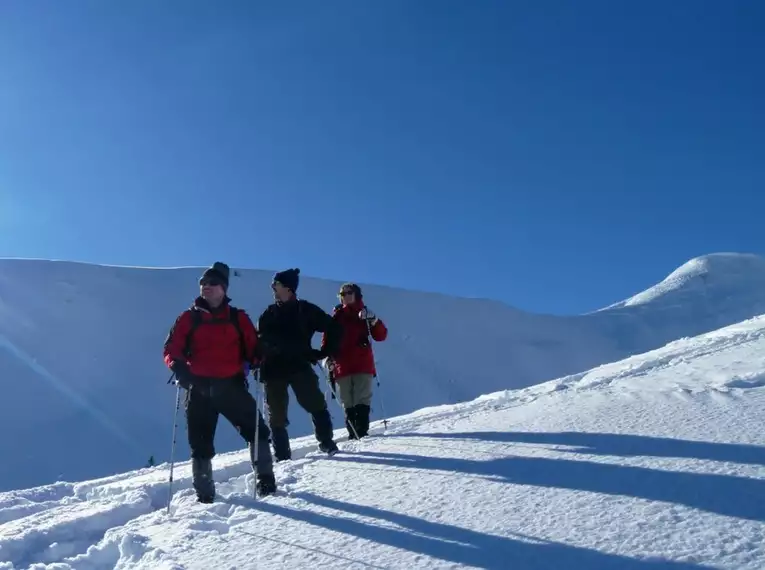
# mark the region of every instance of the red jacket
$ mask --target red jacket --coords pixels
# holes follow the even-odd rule
[[[181,314],[176,320],[167,337],[164,347],[164,361],[170,367],[175,359],[185,361],[189,364],[191,373],[196,376],[210,378],[229,378],[243,373],[245,362],[254,363],[257,344],[257,332],[248,314],[243,309],[238,309],[238,323],[242,334],[241,343],[239,333],[230,318],[230,307],[227,299],[221,307],[213,312],[202,298],[197,298],[192,307]],[[196,310],[201,316],[201,321],[193,332],[189,346],[190,356],[185,355],[187,341],[194,319],[192,315]],[[242,355],[242,343],[244,347],[244,355]]]
[[[381,342],[385,340],[388,332],[384,323],[378,318],[377,322],[368,330],[366,321],[359,318],[359,311],[365,306],[362,300],[345,307],[338,305],[333,313],[333,318],[341,324],[343,331],[340,348],[334,358],[334,377],[339,380],[346,376],[354,374],[376,374],[373,350],[368,331],[374,341]],[[322,342],[322,348],[326,345],[323,337]]]

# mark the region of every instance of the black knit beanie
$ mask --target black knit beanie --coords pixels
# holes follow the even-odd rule
[[[297,291],[299,284],[299,280],[300,268],[289,269],[274,274],[273,281],[275,283],[277,282],[297,293]]]
[[[215,262],[212,266],[205,271],[200,279],[200,285],[206,278],[213,278],[221,281],[225,290],[227,290],[229,285],[229,280],[230,270],[227,264],[220,262]]]

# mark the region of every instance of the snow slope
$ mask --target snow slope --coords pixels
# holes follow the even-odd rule
[[[0,398],[0,431],[14,436],[0,438],[0,456],[14,460],[0,462],[0,491],[61,480],[80,480],[141,467],[152,455],[160,462],[168,459],[174,397],[161,356],[162,343],[173,320],[195,297],[200,268],[145,269],[38,260],[0,260],[0,372],[9,397]],[[679,337],[692,336],[765,312],[765,259],[751,255],[721,254],[693,260],[675,273],[679,276],[632,300],[591,314],[567,317],[531,314],[491,300],[471,299],[363,285],[368,303],[384,318],[392,333],[388,341],[376,346],[386,412],[399,415],[430,405],[461,402],[500,389],[524,387],[657,347]],[[235,303],[256,318],[270,301],[271,271],[239,270],[240,277],[233,277],[230,293]],[[330,310],[340,283],[304,277],[301,282],[300,294]],[[234,430],[222,420],[216,442],[221,452],[243,446]],[[292,404],[292,436],[310,433],[309,417]],[[182,431],[178,456],[186,457],[188,451]],[[381,418],[380,402],[376,400],[374,415]]]
[[[761,446],[765,421],[765,315],[697,338],[681,340],[652,352],[525,389],[493,393],[467,403],[434,407],[394,419],[385,436],[377,423],[369,441],[341,443],[342,453],[330,459],[317,456],[309,437],[296,442],[298,460],[276,466],[281,493],[258,502],[250,498],[252,482],[244,452],[220,455],[215,462],[220,499],[213,505],[197,505],[189,488],[189,464],[179,466],[176,493],[166,514],[167,465],[93,481],[60,484],[0,494],[0,569],[69,570],[281,568],[443,568],[635,570],[721,568],[749,570],[765,568],[765,447]]]

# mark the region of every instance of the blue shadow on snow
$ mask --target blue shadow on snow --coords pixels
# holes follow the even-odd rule
[[[595,455],[608,455],[630,457],[645,456],[685,458],[758,465],[765,465],[765,446],[731,443],[723,443],[665,438],[628,434],[573,432],[467,432],[463,433],[452,433],[392,434],[386,437],[412,437],[458,439],[472,439],[486,441],[513,443],[526,443],[550,445],[563,445],[579,448],[572,450],[558,450],[576,453],[587,453]]]
[[[548,570],[566,568],[601,570],[698,570],[708,568],[697,564],[661,560],[632,558],[530,537],[521,540],[488,534],[380,509],[329,499],[306,493],[296,493],[292,495],[311,504],[351,514],[390,522],[402,526],[402,530],[342,516],[323,514],[312,510],[291,508],[269,501],[254,502],[248,498],[230,498],[229,502],[255,508],[259,510],[337,532],[457,564],[493,570],[515,569],[520,570]],[[327,549],[333,544],[328,540]]]
[[[480,476],[493,480],[522,485],[565,489],[632,497],[647,500],[679,504],[716,514],[758,521],[765,521],[765,480],[730,475],[669,471],[641,467],[555,458],[512,456],[483,461],[457,458],[441,458],[381,452],[356,451],[352,456],[337,456],[335,460],[356,463],[374,464],[458,473]]]

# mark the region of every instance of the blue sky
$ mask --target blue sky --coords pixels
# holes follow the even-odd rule
[[[53,258],[131,265],[207,265],[218,258],[240,267],[279,269],[298,265],[305,274],[500,299],[524,309],[558,313],[584,312],[617,301],[649,286],[689,258],[714,251],[765,252],[765,72],[764,3],[757,1],[493,1],[417,0],[289,2],[166,0],[52,2],[16,0],[0,3],[0,256]]]

